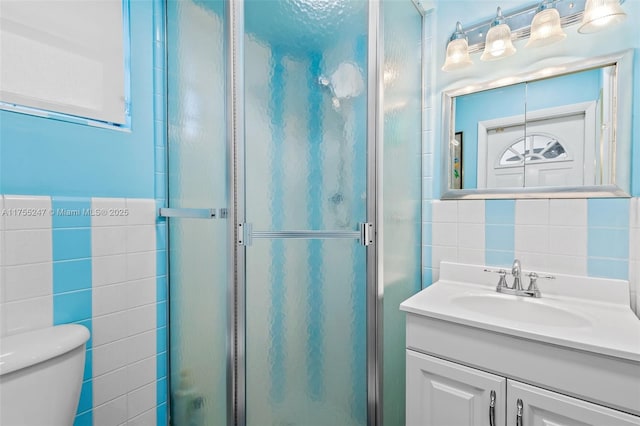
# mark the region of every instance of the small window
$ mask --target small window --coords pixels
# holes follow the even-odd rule
[[[80,1],[66,0],[61,1],[39,0],[32,1],[2,0],[0,4],[0,100],[4,106],[19,106],[91,119],[108,123],[123,124],[127,123],[127,94],[125,70],[125,14],[123,0]]]
[[[511,144],[507,148],[500,157],[499,166],[507,167],[514,166],[520,166],[526,163],[539,163],[549,161],[567,160],[568,156],[564,147],[558,139],[552,135],[541,133],[534,133],[518,139]]]

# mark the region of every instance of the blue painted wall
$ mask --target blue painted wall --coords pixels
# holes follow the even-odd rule
[[[73,196],[154,198],[154,78],[153,55],[154,37],[151,1],[131,1],[130,10],[131,70],[131,130],[127,131],[99,128],[7,111],[0,111],[0,193],[8,194]]]

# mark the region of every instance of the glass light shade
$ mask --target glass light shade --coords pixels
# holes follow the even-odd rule
[[[464,68],[473,64],[468,51],[468,43],[466,39],[463,38],[450,41],[447,46],[445,62],[441,69],[446,72],[453,71],[459,69]]]
[[[487,34],[484,51],[480,59],[483,61],[489,61],[496,60],[510,56],[516,53],[516,49],[511,40],[511,32],[509,26],[506,24],[500,24],[490,28]]]
[[[626,13],[622,9],[618,0],[587,0],[581,25],[578,29],[578,32],[583,33],[593,33],[605,29],[605,28],[623,21],[626,17]]]
[[[549,8],[538,12],[534,17],[531,26],[531,32],[526,47],[539,47],[548,45],[562,40],[567,37],[561,26],[560,15],[557,9],[553,8]]]

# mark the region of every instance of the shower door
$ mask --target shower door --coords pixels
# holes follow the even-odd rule
[[[179,426],[227,425],[227,307],[226,303],[228,244],[225,210],[228,204],[226,149],[225,68],[224,64],[225,26],[224,0],[169,0],[166,4],[167,21],[168,171],[168,208],[163,211],[169,223],[170,359],[170,390],[171,424]]]
[[[244,160],[245,246],[245,370],[246,394],[244,400],[247,425],[365,425],[367,421],[367,249],[361,230],[367,219],[368,192],[367,177],[367,1],[317,2],[247,0],[244,7],[245,143]]]

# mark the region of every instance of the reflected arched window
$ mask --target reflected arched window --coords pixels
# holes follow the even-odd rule
[[[567,160],[568,156],[563,144],[554,135],[543,133],[533,133],[517,139],[506,148],[500,157],[499,166],[503,167],[518,166],[528,163],[541,163],[545,162]]]

